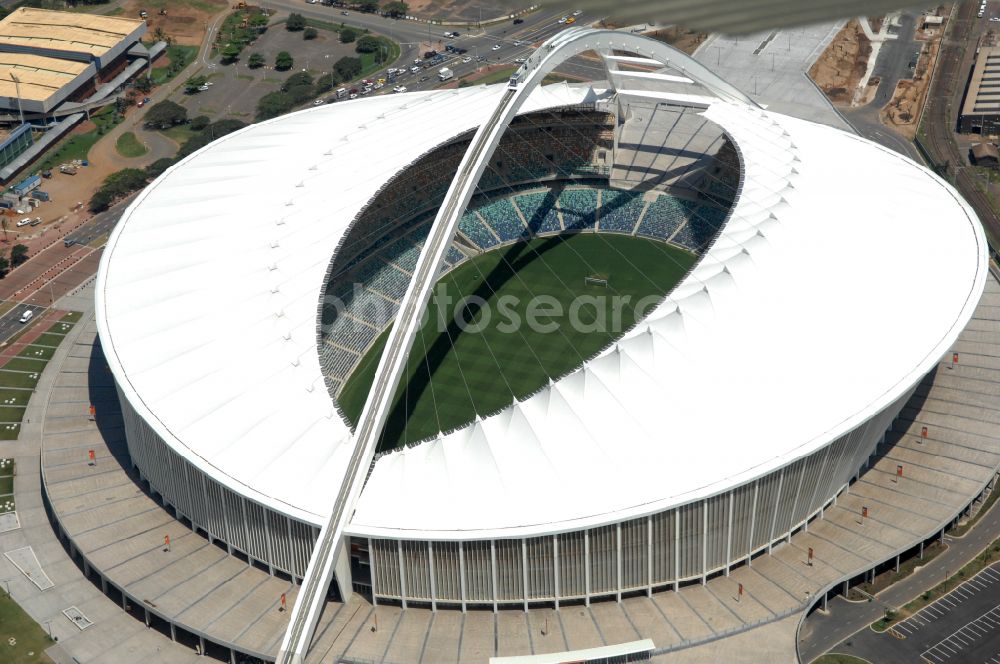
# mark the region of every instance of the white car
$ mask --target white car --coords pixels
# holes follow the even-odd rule
[[[349,95],[349,99],[351,99],[352,100],[357,98],[359,96],[355,93],[353,93]]]
[[[421,69],[421,68],[417,66],[412,66],[414,67],[411,67],[410,71],[415,74],[422,70]]]
[[[461,61],[463,63],[469,63],[472,61],[472,57],[468,56],[464,57],[463,57]]]
[[[576,10],[571,14],[574,16],[578,16],[582,14],[582,10]]]
[[[522,64],[526,62],[526,58],[518,58],[513,61],[517,64]]]
[[[315,106],[323,105],[325,103],[323,99],[316,99],[313,103],[314,107]]]
[[[404,86],[397,86],[392,90],[396,93],[405,93],[408,89]]]
[[[559,24],[563,24],[566,23],[569,17],[567,16],[562,16],[558,21]]]
[[[200,91],[205,91],[209,90],[209,86],[206,84],[204,85],[202,85],[197,88]]]
[[[495,44],[492,48],[493,52],[494,51],[500,50],[501,46],[500,44]]]
[[[27,225],[31,223],[31,218],[29,217],[25,217],[18,221],[16,225],[18,227],[22,227]]]

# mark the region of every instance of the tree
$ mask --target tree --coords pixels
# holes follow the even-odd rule
[[[256,111],[256,119],[259,121],[279,116],[291,110],[295,105],[295,101],[289,93],[280,91],[275,91],[265,95],[258,100]]]
[[[382,12],[387,16],[394,18],[405,16],[409,14],[409,8],[406,2],[396,0],[385,3],[382,7]]]
[[[10,261],[13,267],[17,267],[27,261],[29,257],[28,254],[29,248],[23,244],[17,244],[12,247]]]
[[[145,76],[141,76],[135,81],[134,85],[135,89],[143,93],[148,93],[152,88],[152,83],[151,79]]]
[[[190,120],[189,126],[192,130],[196,131],[200,131],[209,125],[211,121],[209,117],[205,115],[200,115]]]
[[[170,100],[166,100],[152,105],[147,112],[144,118],[144,123],[146,127],[161,129],[166,129],[177,124],[181,124],[187,121],[187,110],[182,106]]]
[[[357,42],[355,49],[358,53],[372,53],[377,51],[380,49],[381,45],[378,39],[369,35],[364,35]]]
[[[147,181],[147,177],[146,173],[143,169],[133,168],[126,168],[113,173],[106,177],[100,189],[108,191],[114,197],[124,196],[145,186]]]
[[[317,94],[321,94],[329,91],[333,89],[334,85],[338,82],[332,73],[328,73],[320,76],[315,83],[315,89]]]
[[[265,63],[265,58],[259,53],[254,53],[249,56],[247,63],[247,66],[252,69],[261,68]]]
[[[9,270],[10,266],[10,262],[6,257],[0,256],[0,278],[3,278]]]
[[[284,92],[288,92],[291,88],[299,86],[311,86],[313,83],[313,76],[307,72],[296,72],[287,78],[282,85],[280,89]]]
[[[318,35],[317,29],[309,27],[304,30],[303,35],[304,40],[311,40],[315,39]]]
[[[275,61],[275,68],[280,71],[285,71],[289,69],[294,65],[294,61],[290,53],[286,51],[282,51],[277,54]]]
[[[361,12],[368,13],[373,13],[378,11],[379,7],[377,0],[360,0],[357,4],[358,8]]]
[[[167,157],[163,157],[146,166],[145,170],[145,174],[148,179],[154,179],[164,172],[175,163],[174,159]]]
[[[256,13],[251,15],[249,22],[249,26],[255,29],[259,32],[265,31],[269,20],[268,16],[262,13]]]
[[[185,83],[185,92],[188,94],[193,94],[198,92],[200,87],[202,87],[207,81],[207,77],[200,75],[189,78]]]
[[[221,50],[221,59],[222,63],[227,64],[234,62],[238,59],[241,49],[237,44],[229,43]]]
[[[306,20],[301,14],[295,13],[290,13],[286,21],[286,30],[291,31],[300,31],[306,28]]]
[[[99,189],[92,196],[89,202],[88,208],[90,212],[95,213],[103,211],[108,209],[115,198],[111,193],[103,189]]]
[[[211,124],[201,131],[190,138],[183,144],[178,152],[177,159],[179,160],[194,152],[202,147],[223,136],[234,131],[241,129],[247,125],[243,122],[235,119],[225,119]]]
[[[359,75],[362,69],[362,64],[360,59],[351,57],[342,57],[334,64],[334,70],[342,81],[348,81]]]
[[[341,43],[350,43],[354,42],[357,38],[357,31],[350,27],[345,27],[340,30],[339,38]]]

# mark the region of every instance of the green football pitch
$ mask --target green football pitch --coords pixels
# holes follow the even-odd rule
[[[378,449],[383,450],[432,437],[499,410],[541,389],[550,379],[565,375],[605,348],[626,331],[680,281],[696,260],[696,255],[661,242],[613,234],[582,233],[536,239],[499,248],[461,264],[438,283],[422,327],[416,338]],[[386,329],[360,362],[337,398],[344,413],[355,424],[366,399],[388,334]]]

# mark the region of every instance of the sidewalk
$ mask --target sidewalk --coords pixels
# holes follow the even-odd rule
[[[1000,512],[995,505],[982,516],[975,526],[962,538],[945,538],[948,548],[925,566],[878,594],[876,602],[849,602],[840,597],[830,602],[828,613],[817,611],[804,620],[799,629],[799,649],[801,662],[807,663],[829,650],[848,637],[882,617],[885,608],[896,608],[905,604],[956,572],[975,557],[992,542],[1000,537]]]

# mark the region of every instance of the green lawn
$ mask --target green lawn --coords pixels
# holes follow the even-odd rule
[[[37,378],[30,378],[35,374],[8,371],[0,369],[0,386],[9,387],[34,388],[37,383]]]
[[[21,357],[33,359],[37,358],[46,360],[51,359],[55,349],[50,346],[37,345],[31,344],[26,347],[18,355]]]
[[[37,170],[44,170],[56,168],[63,163],[78,159],[86,159],[90,149],[103,135],[121,121],[122,117],[117,115],[113,103],[90,116],[96,126],[93,130],[79,134],[76,134],[57,143],[56,147],[49,151],[44,159],[39,165]]]
[[[11,406],[16,405],[25,406],[28,402],[31,392],[30,390],[18,389],[6,389],[0,388],[0,406]]]
[[[0,423],[17,423],[21,422],[25,409],[24,407],[18,407],[0,406]]]
[[[80,312],[73,311],[65,313],[60,319],[60,322],[70,323],[74,323],[80,320],[81,314]]]
[[[3,367],[10,370],[17,371],[41,371],[45,366],[46,360],[39,358],[35,359],[16,357],[8,361]]]
[[[51,661],[43,651],[53,643],[40,625],[34,622],[4,591],[0,591],[0,644],[2,655],[0,659],[6,664],[24,664],[47,663]],[[15,640],[15,646],[8,645],[10,638]]]
[[[122,156],[128,158],[135,158],[144,155],[149,150],[137,138],[133,132],[129,131],[122,134],[116,142],[116,151]]]
[[[0,424],[0,440],[17,440],[19,433],[20,424]]]
[[[174,44],[167,47],[166,52],[170,65],[162,67],[154,67],[151,73],[151,77],[155,85],[161,85],[169,81],[192,62],[196,56],[199,48],[195,46],[178,45]]]
[[[0,476],[0,496],[5,496],[13,493],[13,476]]]
[[[35,345],[57,347],[62,341],[65,335],[64,334],[44,333],[31,343]]]
[[[456,301],[471,295],[481,296],[488,306],[472,312],[471,323],[481,324],[482,331],[463,330],[453,321],[454,304],[429,317],[417,337],[379,448],[387,449],[435,435],[438,431],[452,429],[510,405],[514,397],[523,398],[543,387],[549,378],[564,375],[612,343],[635,319],[634,303],[647,296],[662,296],[672,289],[696,260],[694,255],[663,243],[619,235],[584,233],[537,239],[502,247],[466,262],[444,277],[434,291],[438,294],[443,286]],[[353,422],[359,416],[389,331],[384,332],[360,363],[339,396],[340,406]],[[560,317],[533,316],[538,324],[529,327],[527,314],[538,295],[554,298],[564,314]],[[631,303],[621,308],[620,324],[613,323],[612,295],[629,296]],[[575,315],[580,325],[570,325],[571,302],[580,296],[593,296]],[[610,287],[586,286],[585,276],[607,275]],[[600,330],[599,308],[607,324]],[[510,325],[515,316],[522,324]],[[497,306],[502,299],[511,306]],[[448,319],[439,326],[437,318]]]
[[[66,319],[65,315],[60,321],[52,324],[45,333],[55,334],[63,336],[72,328],[72,322],[62,322]]]
[[[182,125],[177,125],[165,130],[158,130],[163,134],[179,145],[183,145],[186,141],[198,133],[190,128],[186,123]]]

